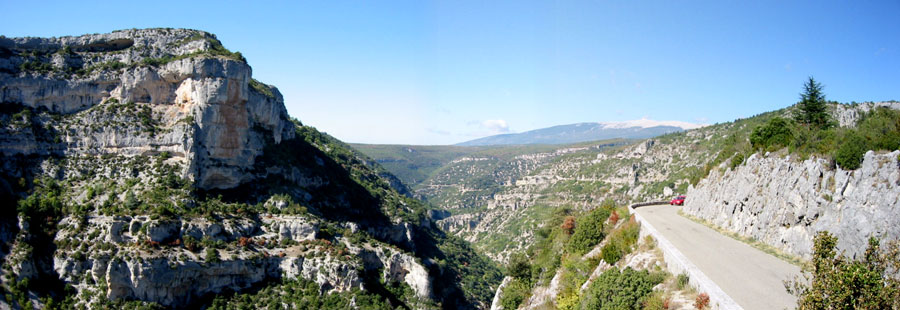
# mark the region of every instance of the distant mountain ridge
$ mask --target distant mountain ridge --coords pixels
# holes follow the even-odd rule
[[[645,119],[617,122],[580,123],[556,126],[517,133],[496,135],[463,142],[456,145],[465,146],[508,145],[541,144],[563,144],[612,139],[616,138],[635,139],[649,138],[669,133],[702,127],[702,125],[678,121],[658,121]]]

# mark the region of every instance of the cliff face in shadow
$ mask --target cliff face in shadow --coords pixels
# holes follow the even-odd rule
[[[173,308],[199,308],[255,298],[272,302],[289,294],[253,295],[259,292],[282,291],[297,285],[317,289],[304,291],[310,298],[324,294],[346,306],[366,300],[393,308],[476,308],[486,304],[501,275],[494,265],[459,240],[449,237],[433,226],[422,204],[395,190],[392,175],[343,143],[291,119],[276,88],[253,80],[251,68],[240,54],[226,50],[212,33],[183,29],[136,29],[103,34],[56,38],[0,38],[0,198],[10,203],[3,205],[0,232],[4,294],[0,302],[15,308],[33,305],[102,307],[135,304]]]

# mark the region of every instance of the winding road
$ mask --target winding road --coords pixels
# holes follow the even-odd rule
[[[634,210],[642,216],[706,275],[737,303],[746,310],[794,309],[797,299],[784,290],[783,280],[792,279],[801,273],[800,268],[734,239],[723,235],[712,229],[677,214],[679,208],[667,205],[657,205],[637,208]]]

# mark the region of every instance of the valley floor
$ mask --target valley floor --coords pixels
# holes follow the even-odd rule
[[[800,268],[734,239],[724,236],[714,230],[678,215],[678,207],[666,205],[639,207],[635,210],[648,221],[667,239],[726,293],[745,309],[792,309],[796,304],[796,298],[785,291],[783,281],[791,279],[800,274]]]

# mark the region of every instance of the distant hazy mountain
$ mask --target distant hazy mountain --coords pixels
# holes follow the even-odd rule
[[[677,121],[657,121],[645,119],[620,122],[583,123],[556,126],[519,133],[495,135],[461,143],[457,145],[466,146],[536,144],[562,144],[618,138],[636,139],[647,138],[674,132],[702,127],[701,125]]]

